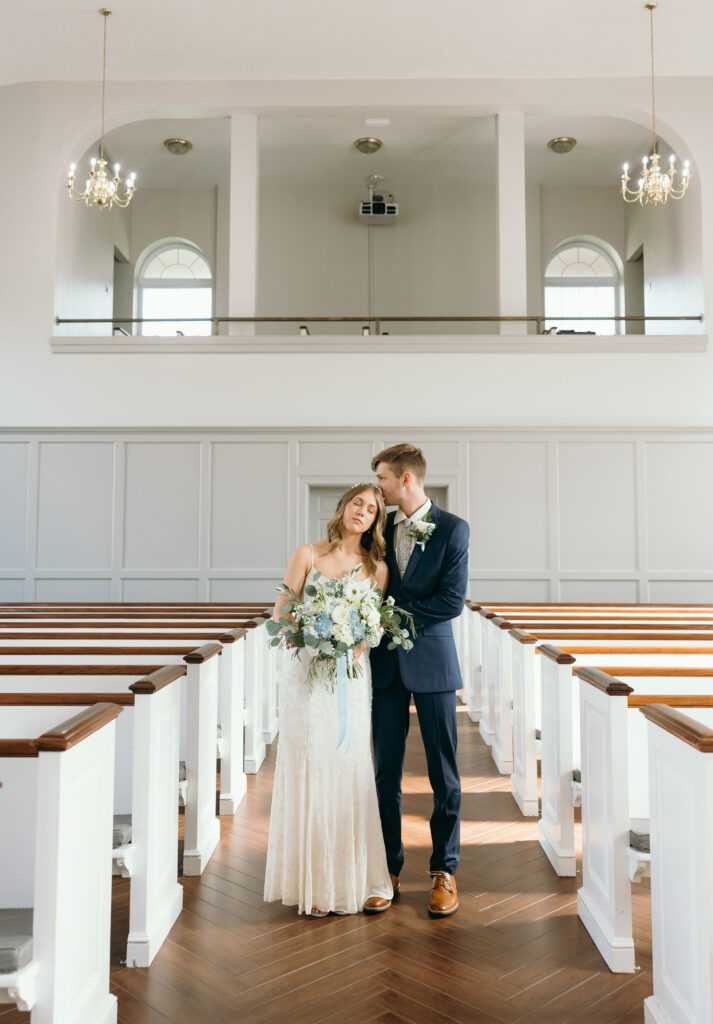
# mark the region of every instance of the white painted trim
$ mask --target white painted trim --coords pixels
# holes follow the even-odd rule
[[[708,335],[582,335],[575,339],[571,336],[537,335],[514,336],[510,335],[377,335],[359,336],[358,353],[483,353],[498,354],[605,353],[706,352],[708,344]],[[183,337],[173,336],[75,336],[51,337],[49,343],[52,354],[136,354],[177,353],[269,354],[280,353],[295,355],[309,353],[332,354],[348,354],[354,351],[354,337],[346,335],[300,336],[295,323],[295,335],[264,335]]]

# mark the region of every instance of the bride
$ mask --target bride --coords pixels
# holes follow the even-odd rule
[[[332,913],[349,914],[361,911],[367,898],[374,895],[391,901],[393,893],[384,850],[370,746],[371,678],[366,640],[353,651],[365,671],[348,682],[348,717],[352,742],[338,746],[337,694],[322,670],[309,688],[307,676],[313,655],[308,648],[285,654],[280,681],[280,730],[271,809],[264,900],[281,902],[317,918]],[[383,558],[385,551],[383,532],[386,514],[382,493],[371,484],[356,484],[342,495],[327,530],[327,539],[315,545],[302,545],[291,555],[284,582],[301,596],[315,571],[328,578],[342,578],[360,566],[364,568],[354,578],[358,586],[386,589],[388,572]],[[272,617],[278,619],[288,596],[279,594]]]

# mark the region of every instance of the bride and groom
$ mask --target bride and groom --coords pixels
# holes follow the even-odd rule
[[[365,640],[353,653],[366,670],[349,681],[347,691],[350,743],[338,746],[338,698],[324,679],[307,686],[311,655],[306,649],[286,659],[280,679],[280,731],[271,812],[264,896],[314,916],[387,911],[398,889],[404,858],[401,821],[401,784],[411,699],[416,706],[434,801],[430,824],[432,844],[428,909],[432,916],[447,916],[459,908],[454,875],[458,866],[461,792],[457,763],[456,692],[462,686],[451,623],[463,610],[467,587],[469,528],[465,521],[435,506],[424,493],[426,462],[421,449],[404,443],[383,450],[371,461],[377,484],[356,484],[341,496],[323,542],[297,547],[288,564],[284,583],[301,595],[315,573],[337,579],[362,569],[352,577],[358,587],[376,586],[413,617],[416,629],[413,650],[390,649],[385,640],[369,654]],[[275,620],[288,598],[280,594],[275,606]],[[387,516],[386,505],[399,506]]]

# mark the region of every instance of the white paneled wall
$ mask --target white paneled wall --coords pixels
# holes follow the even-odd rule
[[[8,431],[0,435],[0,600],[271,600],[292,547],[309,539],[310,488],[343,487],[371,478],[370,460],[382,447],[407,438],[425,448],[431,486],[447,488],[449,509],[469,519],[472,533],[470,597],[481,600],[713,602],[713,533],[709,527],[713,496],[713,432],[580,429],[416,429],[403,431],[296,428],[292,431]]]

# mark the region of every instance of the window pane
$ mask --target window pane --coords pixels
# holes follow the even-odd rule
[[[584,286],[561,287],[548,285],[545,289],[545,329],[556,326],[558,331],[565,330],[579,333],[591,331],[600,335],[612,335],[616,333],[616,321],[580,320],[568,320],[568,317],[613,316],[616,312],[616,289],[610,285],[594,285]]]
[[[212,313],[212,288],[153,288],[147,287],[142,291],[142,317],[164,317],[173,319],[166,323],[144,323],[142,333],[146,336],[174,335],[179,331],[186,335],[197,336],[207,336],[211,334],[212,326],[210,322],[192,323],[182,321],[181,317],[210,317]]]
[[[561,250],[552,258],[547,266],[545,273],[546,278],[567,277],[602,277],[616,280],[617,276],[616,270],[609,258],[602,250],[593,246],[571,246]]]

